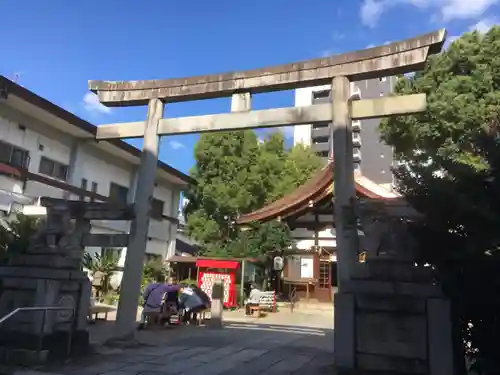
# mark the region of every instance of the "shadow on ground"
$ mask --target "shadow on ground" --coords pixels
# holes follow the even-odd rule
[[[240,375],[269,374],[292,374],[305,373],[312,375],[329,373],[333,362],[333,330],[300,326],[265,323],[227,322],[224,329],[212,329],[202,326],[173,326],[169,328],[139,331],[134,341],[117,345],[99,345],[92,355],[73,360],[69,363],[46,366],[38,370],[48,373],[83,375],[114,375],[151,374],[155,375],[166,374],[212,375],[219,374],[227,375],[236,373]],[[113,323],[98,323],[101,332],[112,329]]]

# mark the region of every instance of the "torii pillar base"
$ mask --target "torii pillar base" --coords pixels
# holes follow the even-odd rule
[[[335,297],[335,311],[338,316],[335,323],[335,364],[338,374],[400,374],[455,375],[453,358],[450,302],[445,298],[439,285],[433,285],[429,268],[417,268],[412,263],[382,259],[372,259],[366,263],[356,264],[353,270],[352,279],[344,283],[340,291]]]

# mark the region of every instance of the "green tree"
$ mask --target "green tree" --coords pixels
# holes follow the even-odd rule
[[[17,214],[15,218],[4,222],[0,224],[0,264],[7,263],[10,256],[17,253],[24,253],[27,249],[30,243],[31,238],[35,235],[38,228],[41,223],[40,219],[32,216],[28,216],[21,214]]]
[[[428,110],[420,115],[390,118],[380,125],[382,139],[393,146],[400,163],[395,172],[399,182],[399,188],[413,206],[425,215],[425,222],[417,224],[413,228],[420,243],[420,260],[434,265],[439,279],[443,282],[446,292],[452,299],[455,327],[461,330],[455,334],[473,345],[462,345],[463,350],[482,359],[484,373],[499,373],[500,367],[497,350],[500,331],[500,257],[500,152],[499,115],[500,111],[500,27],[494,27],[484,35],[477,32],[467,33],[452,43],[446,51],[432,58],[424,71],[399,80],[396,86],[396,94],[427,93]]]
[[[269,230],[274,230],[281,243],[288,243],[290,239],[289,231],[280,224],[256,225],[255,229],[244,234],[232,224],[237,216],[257,209],[272,201],[285,195],[304,182],[322,165],[322,160],[308,148],[300,146],[286,149],[283,134],[279,132],[272,133],[260,141],[252,130],[234,132],[202,134],[195,148],[196,164],[190,175],[198,182],[186,195],[190,202],[185,210],[188,232],[192,238],[199,242],[204,249],[204,253],[213,256],[230,256],[254,254],[253,244],[262,240],[262,234]],[[260,252],[265,252],[266,246],[262,246]],[[268,236],[270,242],[272,237]]]
[[[287,249],[292,243],[292,236],[289,228],[285,223],[277,221],[271,221],[264,223],[254,223],[250,226],[239,232],[239,235],[224,248],[219,251],[218,255],[222,255],[222,251],[226,255],[234,258],[245,257],[255,258],[265,260],[268,254]]]

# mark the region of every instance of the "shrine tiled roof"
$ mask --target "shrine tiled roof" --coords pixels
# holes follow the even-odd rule
[[[306,182],[287,195],[255,211],[240,216],[235,222],[239,225],[243,225],[259,221],[267,221],[275,219],[283,219],[296,213],[308,207],[313,206],[320,201],[333,194],[333,185],[332,181],[333,173],[333,163],[329,163],[315,174]],[[365,177],[359,174],[355,175],[356,192],[363,197],[377,199],[388,199],[400,197],[399,195],[384,188]]]

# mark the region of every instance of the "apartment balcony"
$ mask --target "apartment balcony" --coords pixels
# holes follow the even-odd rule
[[[360,162],[362,158],[361,154],[361,150],[359,148],[355,148],[357,149],[354,149],[353,154],[353,161],[356,162]]]
[[[312,150],[317,153],[321,153],[328,152],[330,148],[329,142],[322,142],[320,143],[314,143],[311,147]]]
[[[311,137],[313,139],[313,143],[315,138],[319,138],[328,137],[330,136],[330,127],[328,126],[326,127],[324,127],[312,128]]]
[[[360,133],[354,132],[352,133],[352,137],[353,145],[356,146],[361,146],[362,142]]]
[[[323,128],[319,129],[313,130],[311,140],[313,145],[320,144],[329,144],[330,135],[330,131],[328,128],[324,129]],[[361,138],[361,134],[358,132],[353,132],[352,135],[353,145],[359,147],[362,143]]]
[[[352,130],[356,132],[362,131],[361,130],[361,121],[359,120],[353,120],[352,123]]]

